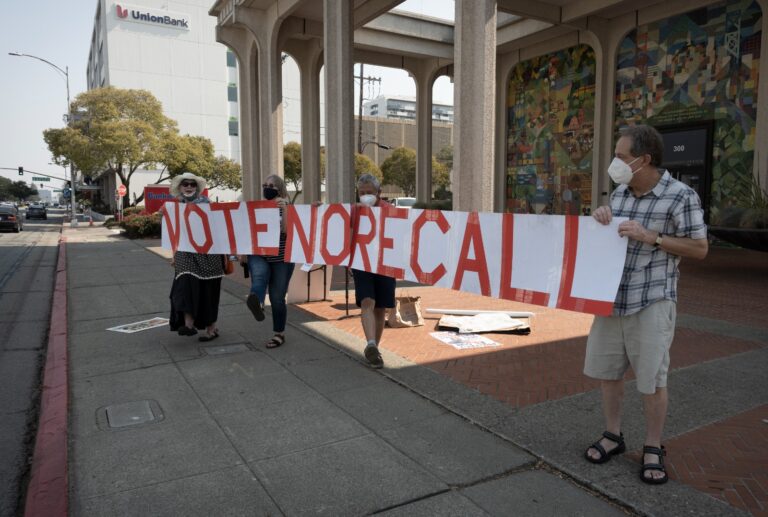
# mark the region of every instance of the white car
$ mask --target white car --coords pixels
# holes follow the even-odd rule
[[[416,202],[416,198],[412,197],[401,197],[399,198],[395,198],[393,201],[394,206],[397,207],[407,208],[409,209],[414,206]]]

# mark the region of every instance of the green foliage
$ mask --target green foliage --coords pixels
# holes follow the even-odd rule
[[[128,207],[123,210],[123,214],[125,218],[126,217],[141,214],[144,212],[144,206],[134,206],[132,207]]]
[[[446,167],[448,172],[453,169],[453,158],[454,150],[452,145],[447,145],[440,149],[435,156],[436,160]]]
[[[412,197],[415,195],[416,185],[416,155],[415,150],[403,147],[394,150],[390,156],[382,163],[381,170],[383,174],[383,180],[385,184],[392,184],[401,188],[407,197]]]
[[[71,164],[87,176],[96,177],[105,172],[114,172],[129,190],[131,177],[138,168],[151,168],[163,158],[163,144],[168,137],[176,132],[176,122],[163,115],[161,103],[148,91],[106,87],[92,90],[79,94],[72,103],[71,110],[74,115],[69,127],[44,130],[44,138],[57,164],[64,165]],[[127,194],[123,205],[131,205]]]
[[[418,202],[414,204],[413,208],[422,209],[428,209],[445,210],[449,211],[452,210],[452,199],[434,199],[427,203],[422,202]]]
[[[161,237],[161,218],[159,213],[149,214],[150,215],[136,214],[125,217],[121,225],[124,229],[127,237],[132,239],[137,238]]]
[[[301,191],[302,168],[301,151],[301,145],[293,141],[284,145],[283,151],[284,181],[293,185],[295,193],[292,201],[294,201]]]
[[[203,172],[199,175],[206,179],[210,188],[225,188],[233,190],[240,190],[242,187],[242,173],[240,164],[230,159],[220,155],[214,158],[212,168],[207,172]]]
[[[0,177],[0,200],[5,201],[22,201],[38,194],[37,188],[31,187],[23,181],[13,181],[7,178]]]
[[[362,175],[367,173],[372,175],[382,182],[384,178],[382,171],[368,156],[357,153],[355,155],[354,167],[355,171],[355,182]]]

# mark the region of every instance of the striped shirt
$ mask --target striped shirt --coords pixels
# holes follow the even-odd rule
[[[261,256],[269,263],[284,262],[286,240],[287,236],[285,232],[281,232],[279,240],[279,250],[277,255]],[[283,218],[284,212],[283,208],[279,208],[280,219],[282,222]]]
[[[673,178],[667,170],[659,169],[663,174],[656,186],[649,192],[639,198],[634,195],[627,185],[620,185],[611,195],[611,209],[614,217],[625,217],[637,221],[647,229],[665,235],[698,239],[707,238],[707,229],[703,219],[703,212],[698,195],[692,188]],[[626,260],[613,311],[614,315],[627,315],[635,313],[659,300],[677,301],[678,267],[681,257],[639,241],[629,239]]]

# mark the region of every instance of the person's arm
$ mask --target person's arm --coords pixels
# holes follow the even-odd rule
[[[619,235],[627,237],[653,246],[656,244],[657,237],[661,237],[661,242],[658,247],[664,251],[682,257],[701,259],[705,258],[708,252],[708,240],[705,238],[696,239],[688,237],[677,237],[670,235],[660,235],[658,232],[644,228],[638,221],[625,221],[619,225]]]

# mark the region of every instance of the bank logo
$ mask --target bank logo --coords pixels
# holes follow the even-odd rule
[[[189,28],[189,23],[188,16],[176,14],[165,11],[160,14],[150,12],[145,9],[139,9],[124,7],[125,5],[115,4],[117,17],[122,20],[148,24],[155,25],[162,25],[167,27],[185,30]]]

